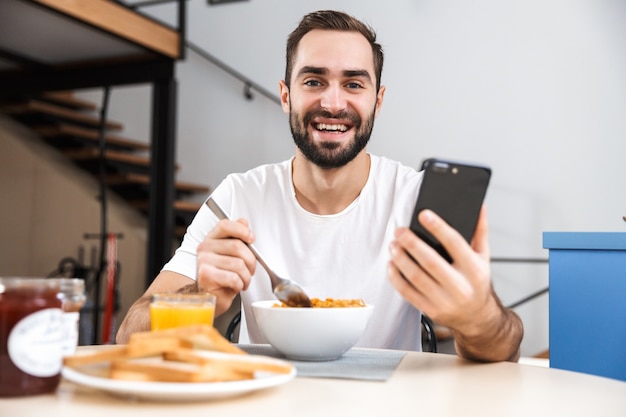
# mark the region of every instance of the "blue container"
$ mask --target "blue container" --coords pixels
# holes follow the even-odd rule
[[[549,331],[550,367],[586,373],[626,381],[626,233],[580,232],[543,232],[543,247],[549,249]]]

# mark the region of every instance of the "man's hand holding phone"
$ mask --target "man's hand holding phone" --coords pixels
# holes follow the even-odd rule
[[[390,245],[391,258],[388,275],[390,282],[406,300],[440,325],[449,327],[454,337],[457,353],[464,357],[476,360],[516,360],[519,355],[519,344],[523,332],[521,321],[513,312],[503,307],[492,287],[490,273],[490,257],[486,208],[482,204],[484,193],[477,199],[474,193],[474,205],[478,200],[478,206],[474,220],[471,215],[457,216],[463,211],[455,209],[447,212],[447,220],[435,206],[443,202],[440,198],[433,207],[421,207],[425,196],[421,194],[427,185],[425,177],[410,228],[403,227],[396,230],[396,238]],[[448,223],[448,218],[465,228],[465,235]],[[454,197],[453,188],[446,188],[449,198]],[[467,236],[468,224],[472,233]],[[461,193],[456,193],[456,197],[462,197]],[[482,352],[489,352],[487,357]]]
[[[398,291],[413,305],[438,323],[451,328],[464,328],[466,332],[473,333],[472,326],[491,296],[488,232],[486,209],[482,208],[472,245],[460,234],[433,211],[426,209],[420,212],[418,217],[424,228],[435,237],[447,250],[454,262],[450,263],[440,255],[438,251],[407,228],[399,228],[396,233],[396,239],[391,245],[391,256],[390,279]]]

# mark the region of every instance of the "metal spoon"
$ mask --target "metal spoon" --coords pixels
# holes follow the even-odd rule
[[[274,295],[281,301],[291,307],[311,307],[311,301],[303,289],[294,282],[288,279],[281,278],[269,268],[259,253],[252,244],[247,244],[257,260],[269,275]],[[216,216],[221,219],[229,219],[225,213],[213,199],[209,198],[206,202],[207,205]]]

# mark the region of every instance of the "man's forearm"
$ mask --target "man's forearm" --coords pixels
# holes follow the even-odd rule
[[[150,330],[151,325],[150,318],[150,303],[151,295],[147,294],[137,300],[129,309],[126,316],[121,324],[116,336],[116,343],[121,344],[127,343],[132,333]],[[198,287],[196,282],[194,282],[178,289],[176,292],[183,293],[193,293],[198,292]]]
[[[520,354],[520,345],[523,335],[523,325],[521,319],[511,310],[504,307],[494,293],[494,300],[496,304],[495,313],[490,320],[484,324],[483,332],[479,335],[469,337],[453,330],[456,351],[461,356],[468,359],[484,362],[507,361],[518,361]]]
[[[150,330],[150,315],[149,308],[151,296],[149,295],[144,295],[135,302],[129,309],[123,321],[120,326],[116,335],[116,343],[121,344],[127,343],[132,333]]]

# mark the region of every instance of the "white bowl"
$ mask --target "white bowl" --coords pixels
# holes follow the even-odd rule
[[[361,307],[308,308],[272,307],[280,301],[275,300],[256,301],[252,305],[255,318],[260,330],[271,345],[278,351],[288,358],[296,360],[309,361],[323,361],[337,359],[356,344],[366,327],[373,311],[374,307],[369,305]]]

